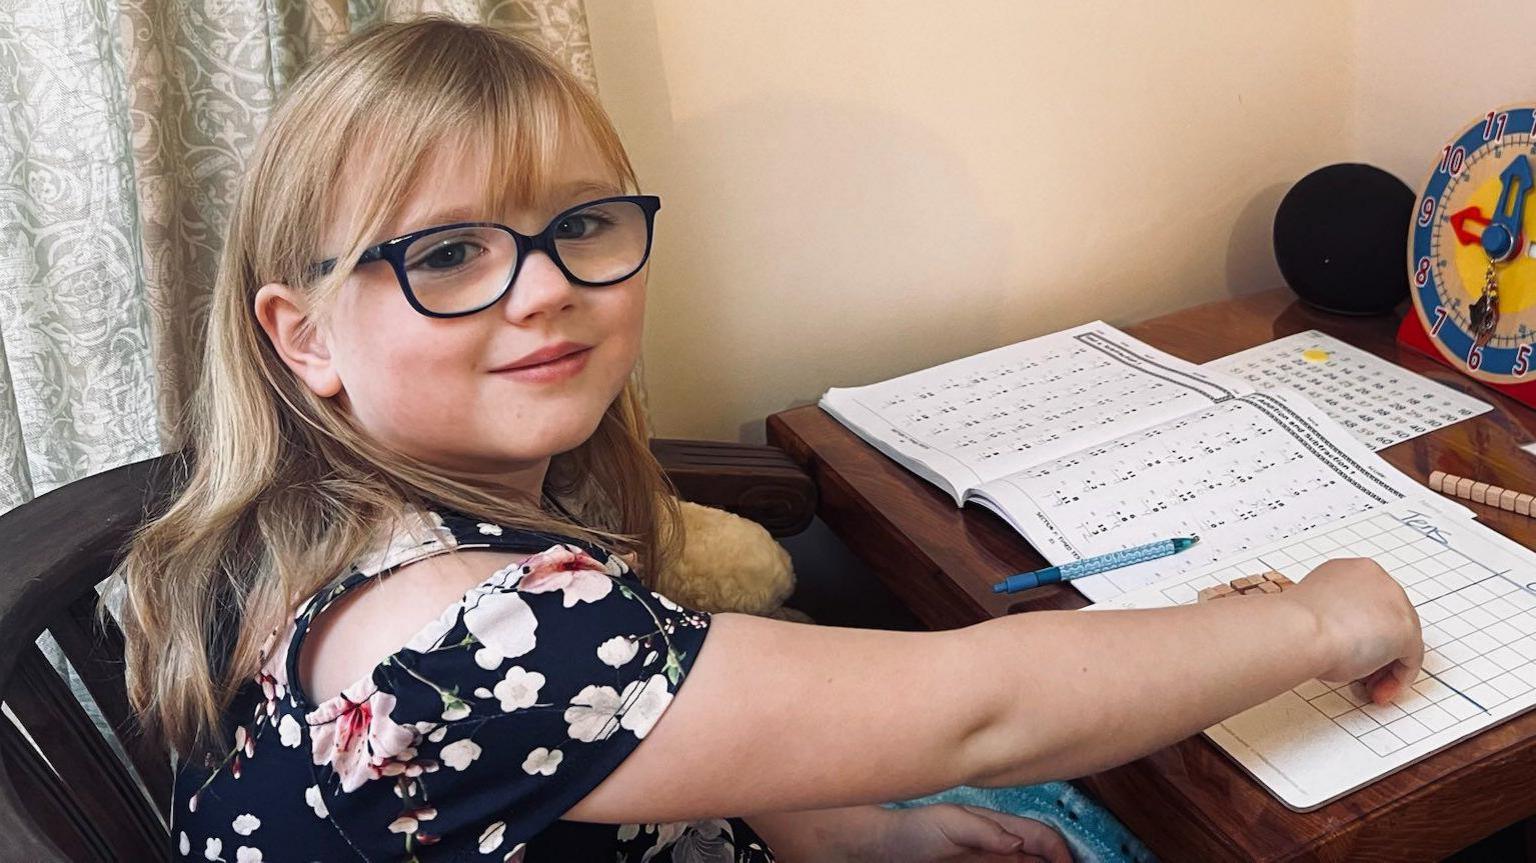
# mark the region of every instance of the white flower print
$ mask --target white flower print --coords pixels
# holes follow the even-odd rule
[[[457,771],[462,771],[480,756],[482,750],[480,746],[470,739],[461,739],[444,746],[439,753],[442,762]]]
[[[588,685],[571,699],[571,706],[564,713],[564,718],[568,724],[568,735],[577,740],[590,743],[596,740],[605,739],[613,733],[617,726],[613,722],[613,718],[621,706],[619,695],[612,687]]]
[[[640,824],[624,824],[619,827],[617,834],[618,840],[622,842],[629,841],[638,836],[640,831]]]
[[[651,676],[647,681],[633,681],[626,688],[620,699],[621,702],[630,704],[620,723],[622,727],[633,732],[637,738],[643,739],[672,700],[673,694],[669,691],[666,678],[660,674]],[[638,693],[634,690],[641,687]]]
[[[262,863],[263,859],[263,855],[260,849],[252,847],[242,846],[237,849],[237,854],[236,863]]]
[[[520,843],[503,857],[502,863],[523,863],[526,847],[526,843]]]
[[[306,802],[312,809],[317,817],[323,819],[328,818],[328,811],[322,795],[318,785],[311,785],[305,791],[305,798]]]
[[[537,621],[524,600],[513,591],[497,583],[497,578],[494,574],[490,579],[466,593],[462,600],[451,606],[417,632],[404,646],[412,651],[427,652],[439,647],[443,639],[462,617],[466,627],[488,652],[486,658],[494,654],[504,658],[522,656],[535,646]],[[506,570],[517,570],[516,565]]]
[[[653,593],[653,596],[659,601],[662,606],[668,610],[676,612],[682,612],[683,608],[660,593]]]
[[[454,696],[451,700],[445,698],[443,711],[441,717],[446,722],[456,721],[465,718],[470,715],[471,709],[468,704]]]
[[[480,836],[478,842],[479,851],[483,854],[488,854],[495,850],[502,844],[504,838],[505,822],[497,821],[486,827]]]
[[[232,823],[232,829],[238,834],[242,836],[248,836],[261,826],[261,821],[254,815],[247,813],[237,816]]]
[[[538,672],[528,672],[520,666],[514,666],[506,672],[502,681],[498,682],[493,689],[493,694],[500,702],[501,709],[506,713],[533,706],[536,702],[539,691],[545,683],[545,676]]]
[[[506,657],[491,648],[483,647],[475,652],[474,659],[477,665],[486,670],[496,670],[506,658]]]
[[[299,747],[301,741],[301,725],[289,714],[285,714],[278,724],[279,738],[282,745],[291,748]]]
[[[530,775],[553,775],[563,758],[563,752],[557,749],[552,751],[544,747],[537,747],[529,753],[522,765],[523,770]]]
[[[521,657],[535,647],[537,620],[524,599],[515,592],[491,592],[474,598],[464,612],[463,618],[465,626],[485,648],[507,658]]]
[[[482,522],[477,525],[478,531],[483,535],[489,535],[500,536],[503,534],[503,530],[500,526]]]
[[[178,847],[179,853],[184,856],[190,854],[190,841],[185,831],[179,831]]]
[[[597,657],[607,665],[618,668],[629,662],[638,653],[638,643],[634,638],[623,636],[615,636],[601,643],[597,649]]]
[[[222,851],[222,841],[216,837],[211,837],[206,840],[204,855],[206,860],[213,861],[219,861],[223,859],[221,855]]]

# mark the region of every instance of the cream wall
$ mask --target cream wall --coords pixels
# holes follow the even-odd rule
[[[1419,191],[1426,181],[1442,146],[1493,107],[1536,100],[1536,4],[1525,0],[1482,0],[1447,3],[1430,0],[1358,2],[1355,13],[1357,103],[1355,113],[1358,158],[1389,170]]]
[[[1360,22],[1407,40],[1386,4],[1362,9],[1335,2],[973,3],[629,0],[586,0],[600,89],[647,189],[664,196],[651,280],[646,359],[652,413],[659,435],[758,440],[766,414],[815,400],[827,386],[867,383],[1094,318],[1125,323],[1191,304],[1281,283],[1268,246],[1271,214],[1288,185],[1313,168],[1353,157],[1358,98],[1352,64],[1393,50],[1355,35]],[[1409,162],[1425,148],[1404,146]]]

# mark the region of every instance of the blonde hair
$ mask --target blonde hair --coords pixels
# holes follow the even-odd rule
[[[613,128],[594,96],[556,61],[512,35],[447,19],[431,18],[377,27],[349,39],[297,79],[261,136],[237,196],[213,293],[204,365],[188,418],[189,457],[180,496],[139,530],[121,566],[128,694],[148,733],[185,756],[213,745],[224,708],[261,667],[263,644],[299,601],[340,577],[402,505],[438,504],[488,521],[573,536],[632,556],[642,577],[655,575],[678,540],[678,514],[666,478],[650,452],[634,373],[586,443],[552,459],[544,494],[575,507],[586,524],[546,513],[536,501],[516,499],[386,449],[365,436],[333,400],[317,397],[290,372],[261,331],[253,311],[254,294],[266,282],[304,287],[312,316],[321,316],[359,254],[404,200],[433,148],[459,139],[485,144],[490,156],[488,207],[537,195],[547,181],[563,134],[585,131],[623,186],[638,191],[638,181]],[[367,177],[362,204],[345,217],[346,241],[336,272],[316,281],[310,271],[335,213],[334,194],[343,175]]]

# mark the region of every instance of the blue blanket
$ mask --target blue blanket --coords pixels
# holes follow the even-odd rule
[[[1156,858],[1111,814],[1065,781],[1038,785],[997,788],[957,787],[918,799],[889,804],[890,808],[907,808],[940,803],[971,805],[988,808],[1044,822],[1058,830],[1068,844],[1077,863],[1155,863]]]

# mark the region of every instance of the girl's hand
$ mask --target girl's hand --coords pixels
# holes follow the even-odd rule
[[[1045,861],[1049,863],[1072,863],[1072,857],[1064,840],[1053,828],[1041,822],[979,807],[948,804],[938,804],[900,810],[888,810],[883,828],[875,838],[870,858],[897,863],[938,863],[942,861]]]
[[[1331,560],[1317,567],[1294,588],[1283,594],[1304,603],[1318,619],[1329,665],[1319,677],[1326,680],[1343,681],[1361,680],[1374,703],[1386,703],[1415,681],[1422,663],[1424,648],[1418,616],[1400,585],[1375,562],[1364,558]]]

